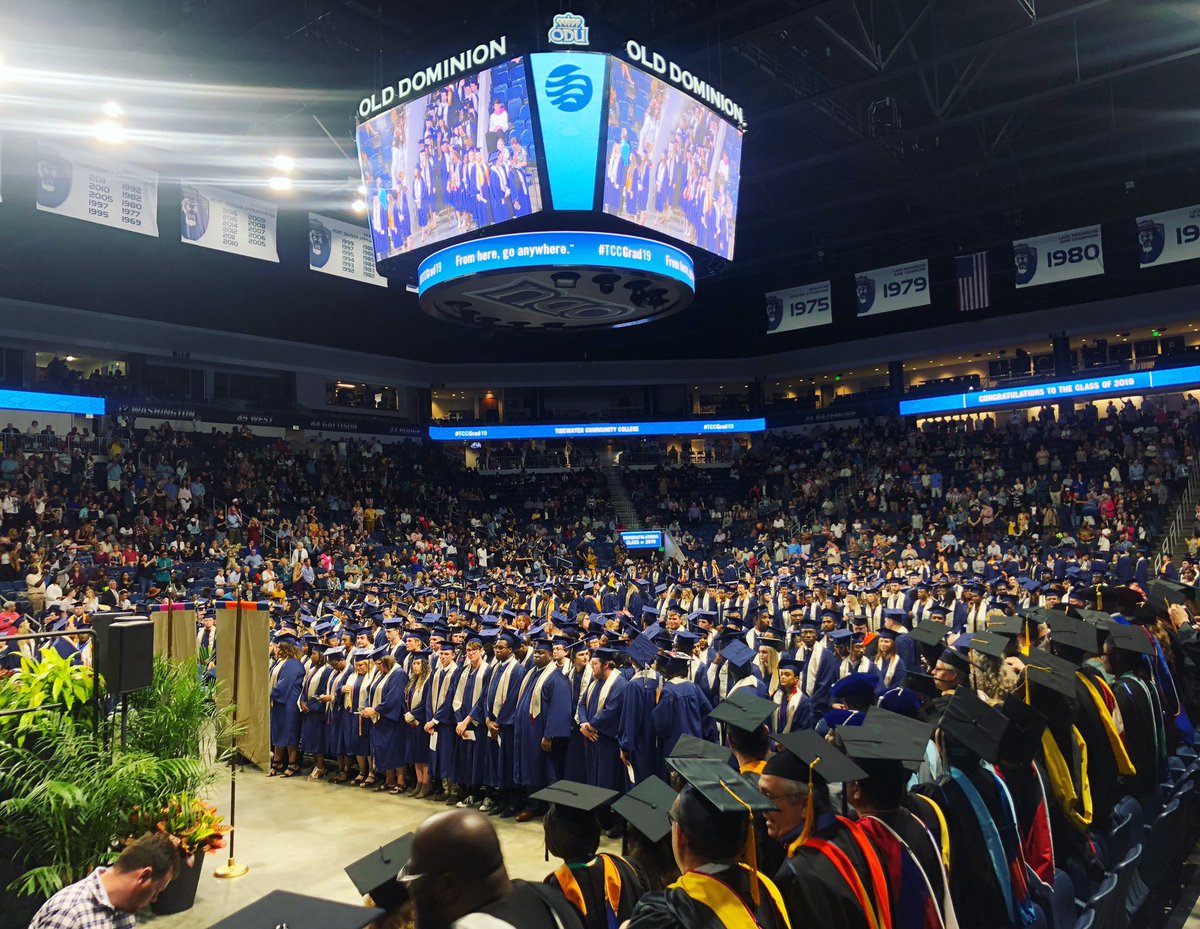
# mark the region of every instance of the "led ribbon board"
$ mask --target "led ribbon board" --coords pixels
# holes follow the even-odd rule
[[[105,414],[105,399],[101,397],[68,395],[0,389],[0,410],[14,410],[96,416]]]
[[[611,423],[495,426],[429,427],[429,437],[434,441],[602,438],[641,436],[665,436],[740,434],[761,432],[766,429],[765,418],[746,419],[710,421],[670,421],[615,424]]]
[[[687,307],[694,296],[695,274],[692,257],[677,247],[641,237],[582,231],[518,233],[470,241],[442,249],[423,259],[417,272],[420,306],[429,314],[454,321],[520,329],[615,328],[657,320]]]

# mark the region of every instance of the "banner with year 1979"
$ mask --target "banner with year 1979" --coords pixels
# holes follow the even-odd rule
[[[1013,241],[1015,276],[1015,287],[1020,288],[1058,282],[1104,274],[1101,226],[1094,225],[1021,240]]]
[[[1200,205],[1137,217],[1137,233],[1139,249],[1139,261],[1142,268],[1181,261],[1200,257]]]
[[[310,270],[385,287],[388,279],[376,273],[375,257],[372,237],[369,228],[356,226],[309,212],[309,256]]]
[[[277,208],[275,204],[230,191],[185,182],[182,186],[180,214],[181,228],[181,242],[273,262],[279,261],[276,245],[276,228]]]
[[[878,269],[855,273],[855,285],[857,316],[875,315],[930,304],[928,259]]]
[[[832,322],[831,303],[831,283],[827,280],[766,294],[767,328],[769,334],[825,325]]]
[[[38,158],[36,172],[36,206],[39,210],[154,237],[158,236],[157,218],[158,174],[115,159],[105,154],[98,154],[42,140],[38,144]]]

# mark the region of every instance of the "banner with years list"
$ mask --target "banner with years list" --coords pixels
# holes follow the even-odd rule
[[[1101,226],[1095,225],[1013,241],[1015,277],[1015,287],[1020,288],[1047,284],[1104,274]]]
[[[276,244],[277,208],[275,204],[238,193],[207,186],[183,183],[180,210],[181,239],[184,243],[273,262],[279,262]]]
[[[56,214],[155,237],[159,235],[157,224],[158,174],[111,157],[43,140],[38,142],[38,157],[35,182],[37,210]]]
[[[385,287],[388,279],[376,273],[374,249],[371,231],[366,227],[361,227],[309,212],[309,264],[310,270]]]
[[[832,322],[831,303],[831,282],[827,280],[803,285],[785,290],[774,291],[766,293],[767,333],[776,333],[824,325]]]
[[[930,294],[928,260],[924,259],[883,268],[855,273],[856,310],[859,317],[881,314],[930,304]]]

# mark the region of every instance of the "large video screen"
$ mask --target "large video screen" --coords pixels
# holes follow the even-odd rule
[[[359,125],[357,143],[369,220],[378,261],[483,228],[542,210],[542,204],[524,62],[518,57],[399,105]]]
[[[610,63],[603,211],[731,259],[734,248],[742,140],[741,131],[692,97],[649,74],[613,57]]]

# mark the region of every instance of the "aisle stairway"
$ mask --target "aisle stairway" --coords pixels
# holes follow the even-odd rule
[[[642,523],[631,500],[624,482],[622,470],[619,466],[612,465],[604,469],[609,489],[610,499],[617,518],[618,524],[621,528],[635,530],[643,528]]]

